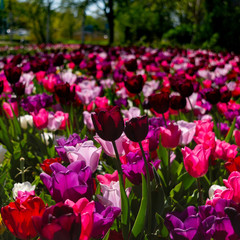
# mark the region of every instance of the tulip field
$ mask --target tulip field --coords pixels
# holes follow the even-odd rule
[[[148,240],[162,239],[185,240],[240,240],[240,116],[240,56],[233,53],[171,48],[163,49],[156,49],[148,47],[105,47],[107,46],[50,44],[16,47],[0,48],[0,142],[0,240],[22,239],[59,240],[95,240],[99,239]]]

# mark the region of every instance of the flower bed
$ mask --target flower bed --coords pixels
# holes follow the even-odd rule
[[[215,53],[210,51],[171,49],[164,50],[141,47],[123,48],[82,45],[27,46],[23,53],[18,48],[15,55],[8,55],[0,60],[0,91],[1,95],[0,136],[0,186],[1,198],[0,239],[40,239],[44,240],[61,239],[175,239],[240,239],[239,221],[240,207],[240,157],[238,151],[240,144],[240,57],[231,53]]]

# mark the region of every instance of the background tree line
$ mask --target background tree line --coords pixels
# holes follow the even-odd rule
[[[149,45],[164,46],[168,45],[177,46],[184,46],[232,50],[238,52],[240,51],[240,0],[134,0],[27,0],[1,0],[1,25],[14,29],[23,28],[29,30],[30,34],[29,39],[35,42],[69,42],[89,40],[84,37],[89,32],[98,32],[103,35],[108,35],[108,44],[125,45]],[[95,14],[88,15],[89,9],[94,9]]]

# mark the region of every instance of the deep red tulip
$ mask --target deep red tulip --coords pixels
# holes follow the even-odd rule
[[[124,63],[124,64],[127,70],[127,71],[134,72],[136,71],[138,67],[137,64],[137,60],[135,59],[131,59],[129,60]]]
[[[21,82],[17,82],[14,87],[15,92],[17,96],[23,96],[25,92],[25,84],[24,84]]]
[[[12,202],[8,205],[2,208],[1,210],[1,214],[3,221],[5,225],[12,234],[17,237],[17,238],[26,240],[31,239],[37,236],[37,233],[33,225],[32,218],[33,217],[41,217],[43,214],[45,209],[45,205],[42,199],[38,197],[30,196],[24,201],[24,202],[20,203],[20,199],[18,199],[14,202]]]
[[[120,109],[117,105],[110,110],[108,111],[100,111],[97,115],[96,113],[91,115],[94,126],[97,133],[103,140],[108,141],[114,141],[118,139],[121,135],[123,133],[124,127],[124,122],[122,116],[120,112]]]
[[[150,96],[149,97],[149,103],[151,108],[158,113],[162,114],[163,113],[167,112],[169,108],[169,93],[165,92],[161,92],[163,93],[153,94]]]
[[[205,96],[207,101],[212,104],[214,105],[218,103],[220,101],[221,95],[219,89],[214,89],[210,90],[209,92],[207,92]]]
[[[62,239],[67,240],[78,240],[80,236],[81,232],[81,214],[76,215],[71,207],[62,203],[58,203],[50,207],[45,210],[42,216],[36,216],[32,218],[33,223],[42,240],[58,240]]]
[[[59,84],[58,84],[54,86],[55,92],[58,97],[60,102],[64,104],[69,100],[70,96],[70,87],[69,83],[61,83]]]
[[[53,65],[55,66],[59,66],[63,65],[64,59],[63,55],[61,54],[57,54],[59,55],[55,55],[53,59]]]
[[[142,75],[137,75],[131,76],[133,77],[127,79],[124,83],[125,83],[125,86],[129,92],[135,94],[139,94],[142,90],[144,82]]]
[[[40,166],[44,172],[50,175],[52,174],[52,171],[50,167],[51,164],[57,162],[61,163],[61,161],[62,161],[60,157],[58,157],[56,158],[45,159],[43,162],[43,163],[40,164]]]
[[[7,79],[7,80],[10,84],[14,84],[18,82],[20,78],[22,71],[23,70],[19,67],[17,67],[11,64],[4,66],[4,73]]]
[[[182,96],[171,96],[170,101],[170,108],[176,110],[184,109],[186,105],[186,98]]]
[[[130,121],[126,122],[126,125],[124,131],[126,135],[130,140],[134,142],[138,142],[143,141],[146,137],[148,133],[148,119],[147,114],[146,116],[133,118]]]
[[[222,94],[221,92],[220,102],[227,103],[229,102],[232,96],[231,92],[228,90],[224,91]]]
[[[182,83],[178,86],[178,90],[181,95],[181,96],[186,97],[187,97],[191,96],[194,90],[193,85],[191,81],[186,81]]]
[[[224,166],[225,166],[225,167],[228,171],[230,173],[234,171],[236,171],[240,172],[240,156],[237,157],[232,160],[233,159],[231,159],[226,162]]]

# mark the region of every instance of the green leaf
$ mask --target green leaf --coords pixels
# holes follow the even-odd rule
[[[12,144],[10,140],[10,137],[8,133],[7,128],[1,117],[0,118],[0,126],[1,130],[0,133],[0,137],[2,141],[2,142],[7,148],[10,153],[13,153],[13,148]]]
[[[182,188],[182,182],[181,182],[175,186],[170,192],[170,195],[168,195],[172,198],[178,193],[180,193],[180,191]]]
[[[184,173],[178,177],[177,181],[180,182],[184,183],[183,184],[183,186],[184,190],[188,190],[192,185],[195,181],[195,178],[194,178],[186,172]]]
[[[143,231],[145,224],[147,209],[147,186],[145,178],[143,174],[142,175],[142,198],[141,203],[137,217],[133,226],[132,231],[131,233],[134,239],[138,239],[137,238]]]
[[[235,128],[236,118],[234,118],[234,119],[231,126],[229,131],[225,139],[225,143],[226,141],[228,144],[231,139],[233,132]]]
[[[157,213],[156,212],[155,216],[157,223],[159,226],[160,233],[162,238],[167,238],[168,234],[169,234],[167,229],[165,225],[164,224],[164,219]]]
[[[123,183],[120,177],[119,179],[120,186],[121,200],[121,207],[122,211],[121,218],[122,231],[124,239],[126,239],[128,238],[129,230],[129,220],[130,216],[129,211],[129,203],[128,198],[126,194],[125,190],[123,186]]]
[[[111,230],[109,230],[104,237],[103,240],[108,240],[109,239],[110,231]]]

